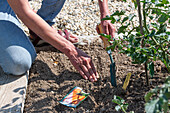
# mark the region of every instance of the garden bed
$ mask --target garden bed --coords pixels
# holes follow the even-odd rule
[[[102,113],[111,112],[116,112],[114,108],[117,105],[112,102],[114,95],[120,96],[129,104],[128,111],[135,111],[135,113],[144,113],[144,106],[145,102],[144,99],[144,95],[152,88],[159,85],[163,84],[165,78],[168,74],[165,69],[164,65],[160,61],[155,62],[155,73],[154,77],[150,79],[151,86],[146,85],[145,75],[143,66],[134,64],[131,64],[131,59],[127,57],[127,56],[123,54],[119,54],[115,51],[113,53],[113,57],[116,63],[117,69],[117,77],[116,75],[117,83],[117,88],[112,86],[110,80],[110,73],[109,68],[110,62],[109,57],[105,50],[104,50],[102,45],[100,39],[97,39],[89,45],[77,45],[77,47],[85,51],[88,55],[92,57],[93,61],[100,76],[100,78],[98,81],[93,83],[87,80],[84,80],[79,73],[78,74],[71,64],[68,58],[62,53],[51,46],[39,47],[36,48],[38,55],[31,69],[28,84],[24,113],[42,112],[45,113],[72,112],[81,112],[79,113],[86,112],[95,113],[104,112]],[[59,102],[71,89],[76,86],[81,87],[85,92],[90,93],[90,96],[84,101],[76,108],[71,108],[63,106]],[[127,87],[127,91],[123,91],[122,87],[126,76],[130,71],[132,73],[132,77],[131,77],[129,86]]]

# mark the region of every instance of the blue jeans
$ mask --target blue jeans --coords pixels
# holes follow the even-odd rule
[[[32,64],[36,57],[36,52],[33,45],[32,44],[27,36],[23,30],[23,29],[14,12],[9,5],[7,1],[8,0],[0,0],[0,66],[6,74],[20,75],[24,74],[27,70],[29,70]],[[41,7],[38,11],[37,13],[50,25],[53,25],[54,23],[54,19],[60,11],[64,4],[65,0],[44,0]]]

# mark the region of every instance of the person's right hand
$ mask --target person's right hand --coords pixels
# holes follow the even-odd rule
[[[93,82],[94,82],[95,80],[96,82],[99,77],[98,73],[97,73],[91,58],[85,53],[79,49],[77,48],[76,47],[76,51],[72,53],[71,52],[69,56],[68,54],[68,56],[71,62],[76,69],[82,76],[83,78],[87,80],[88,79]]]

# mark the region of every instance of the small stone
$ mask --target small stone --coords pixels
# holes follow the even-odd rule
[[[160,72],[161,70],[161,66],[157,66],[156,69],[157,72]]]
[[[125,60],[123,64],[126,65],[129,63],[126,61]]]

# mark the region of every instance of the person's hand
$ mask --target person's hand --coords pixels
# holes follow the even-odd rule
[[[97,73],[91,58],[85,53],[79,49],[77,47],[76,50],[73,54],[73,52],[68,55],[69,58],[71,62],[76,69],[81,75],[83,78],[87,80],[88,79],[93,82],[94,82],[95,80],[96,82],[99,77],[98,73]]]
[[[70,33],[65,29],[64,32],[62,30],[58,30],[58,33],[72,43],[76,43],[80,40],[77,39],[79,38],[75,36]]]
[[[115,36],[116,29],[114,25],[112,24],[110,20],[104,20],[100,22],[102,23],[101,24],[104,31],[104,34],[111,35],[112,38],[116,37]],[[100,32],[97,26],[96,28],[97,31],[100,35]]]

